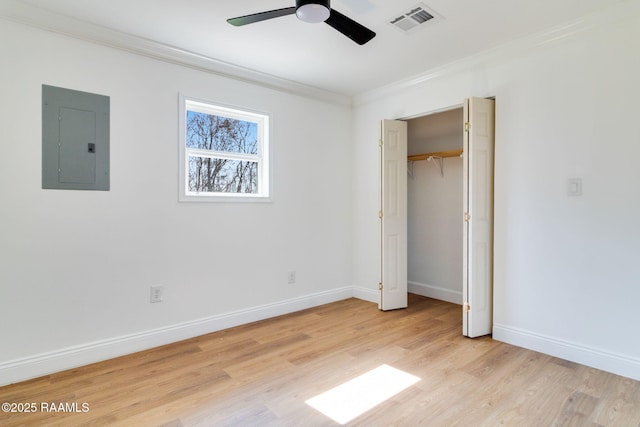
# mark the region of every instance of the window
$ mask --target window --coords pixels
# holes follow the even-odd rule
[[[187,98],[181,96],[180,151],[180,201],[225,200],[269,200],[269,115],[235,109]]]

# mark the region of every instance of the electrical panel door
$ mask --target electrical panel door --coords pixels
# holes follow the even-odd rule
[[[42,134],[42,189],[100,190],[109,190],[109,97],[90,93],[43,85]]]

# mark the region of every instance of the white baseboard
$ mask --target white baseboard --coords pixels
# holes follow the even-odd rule
[[[76,346],[6,362],[0,363],[0,386],[10,384],[125,355],[248,323],[298,311],[317,306],[354,297],[354,287],[345,287],[282,301],[200,319],[157,329]],[[361,289],[358,294],[365,294]]]
[[[637,380],[640,380],[640,359],[613,353],[544,335],[501,324],[493,324],[493,339],[553,356]]]
[[[353,286],[353,297],[366,301],[371,302],[378,304],[380,300],[380,291],[376,290],[357,286]]]
[[[460,305],[463,303],[463,298],[462,291],[455,291],[440,287],[409,281],[408,284],[408,292],[427,297],[445,301]]]
[[[76,346],[7,362],[0,363],[0,386],[22,381],[144,350],[252,322],[290,313],[325,304],[353,297],[374,303],[378,302],[379,295],[377,290],[360,287],[346,287],[328,291],[205,318],[153,330]],[[501,324],[494,324],[493,331],[494,339],[634,379],[640,381],[640,360],[635,358],[608,352]],[[454,292],[415,283],[409,283],[409,292],[460,304],[463,297]]]

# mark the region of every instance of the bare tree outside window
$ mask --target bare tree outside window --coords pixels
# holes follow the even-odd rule
[[[196,155],[191,154],[188,158],[188,186],[190,192],[238,193],[258,193],[258,162],[241,158],[258,154],[257,123],[192,111],[188,111],[186,127],[186,147],[198,150]],[[236,159],[237,154],[246,155]]]
[[[260,112],[234,108],[180,95],[180,116],[179,123],[180,131],[179,168],[180,172],[179,185],[179,200],[187,202],[270,202],[271,184],[270,150],[271,122],[271,115]]]

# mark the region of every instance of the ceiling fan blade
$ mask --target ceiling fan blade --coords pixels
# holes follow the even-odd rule
[[[363,45],[375,37],[376,33],[367,28],[333,9],[331,9],[330,16],[325,22],[326,23],[358,44]]]
[[[241,26],[258,22],[270,19],[288,15],[295,14],[296,10],[296,7],[289,7],[286,8],[268,11],[244,16],[227,19],[227,22],[235,26]]]

